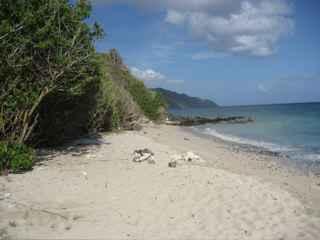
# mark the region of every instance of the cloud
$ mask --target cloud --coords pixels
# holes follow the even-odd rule
[[[223,58],[228,57],[228,54],[222,53],[217,53],[213,51],[206,51],[202,52],[194,53],[191,57],[191,59],[196,60],[204,60],[216,58]]]
[[[258,90],[261,92],[268,93],[272,90],[270,89],[265,87],[264,85],[260,84],[258,86]]]
[[[135,67],[131,67],[130,69],[132,74],[137,78],[144,81],[145,82],[161,82],[165,80],[166,78],[161,74],[151,69],[143,70],[139,69]]]
[[[246,55],[257,57],[264,57],[272,55],[277,51],[276,42],[283,36],[288,36],[294,32],[295,23],[291,18],[295,7],[286,0],[159,0],[155,1],[145,0],[92,0],[96,4],[124,4],[141,7],[146,9],[158,11],[167,11],[164,21],[175,26],[183,26],[187,29],[187,34],[190,40],[206,44],[216,52]]]
[[[179,12],[173,10],[169,10],[165,18],[165,21],[173,24],[179,25],[183,23],[186,19],[184,15],[179,13]]]
[[[265,57],[274,54],[277,50],[274,45],[281,36],[287,36],[293,33],[294,29],[294,21],[286,17],[292,13],[292,8],[286,1],[274,0],[250,1],[242,1],[239,10],[226,16],[207,13],[209,12],[174,12],[174,16],[179,16],[180,21],[173,21],[169,16],[173,15],[173,12],[169,10],[165,19],[168,23],[172,23],[187,26],[189,36],[192,40],[202,42],[210,46],[217,52],[224,52],[234,54],[240,54],[258,57]]]
[[[145,70],[134,67],[130,67],[130,70],[133,75],[137,78],[143,81],[147,84],[154,83],[161,83],[174,84],[183,83],[184,81],[179,79],[177,80],[172,80],[167,78],[163,75],[162,74],[151,69],[147,69]]]

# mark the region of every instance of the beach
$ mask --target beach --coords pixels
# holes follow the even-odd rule
[[[151,239],[279,239],[317,239],[320,234],[320,179],[318,175],[303,173],[296,169],[280,163],[280,157],[244,151],[235,147],[223,144],[213,139],[202,138],[176,126],[159,125],[150,122],[143,124],[142,131],[137,131],[108,134],[102,134],[103,140],[100,145],[73,145],[59,149],[42,151],[42,160],[37,163],[32,171],[21,174],[11,174],[0,177],[0,238],[10,239]],[[190,150],[205,160],[200,163],[179,162],[175,168],[167,167],[173,156],[184,154]],[[153,161],[133,162],[134,150],[148,148],[154,153]]]

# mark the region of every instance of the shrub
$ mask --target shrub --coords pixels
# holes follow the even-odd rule
[[[32,163],[35,152],[31,147],[27,147],[25,144],[21,143],[14,143],[10,144],[4,141],[0,141],[0,170],[10,169],[11,171],[16,172],[20,170],[30,170],[32,167]]]
[[[156,95],[144,86],[143,82],[140,81],[135,79],[131,85],[129,87],[129,91],[131,94],[135,102],[138,104],[145,115],[152,120],[158,119],[159,115],[158,111],[161,106],[162,103],[158,100],[158,96],[154,96]]]
[[[29,137],[37,123],[38,117],[37,109],[45,97],[54,92],[65,92],[71,95],[78,95],[82,93],[85,86],[93,81],[98,81],[100,77],[99,60],[93,45],[93,41],[103,36],[103,31],[96,22],[91,28],[86,22],[91,10],[91,6],[88,0],[69,1],[65,0],[39,0],[35,1],[17,0],[0,0],[0,104],[0,138],[10,142],[25,142]]]

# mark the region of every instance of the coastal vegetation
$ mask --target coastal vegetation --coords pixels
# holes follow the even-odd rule
[[[159,116],[158,110],[164,105],[159,94],[154,93],[145,87],[143,83],[132,76],[119,53],[114,48],[107,54],[96,53],[93,42],[105,36],[103,30],[97,22],[90,26],[85,22],[90,14],[91,8],[90,1],[80,0],[72,4],[67,0],[41,0],[33,1],[15,0],[3,0],[0,4],[0,142],[0,170],[9,169],[13,171],[26,170],[32,168],[32,161],[35,154],[34,148],[45,146],[56,146],[64,143],[70,139],[85,134],[96,133],[102,130],[124,129],[128,122],[133,121],[143,116],[156,120]]]

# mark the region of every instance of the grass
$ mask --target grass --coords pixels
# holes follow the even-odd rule
[[[13,220],[14,221],[9,221],[9,226],[13,228],[17,226],[17,223]]]
[[[79,219],[83,218],[83,216],[77,215],[73,217],[73,221],[75,221]]]

